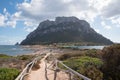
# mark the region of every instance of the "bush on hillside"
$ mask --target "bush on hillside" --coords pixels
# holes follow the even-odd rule
[[[113,45],[109,47],[107,47],[102,50],[103,54],[102,54],[104,62],[104,67],[103,65],[102,72],[103,70],[105,80],[120,80],[120,45]]]
[[[11,58],[13,56],[9,56],[5,54],[0,54],[0,58]]]
[[[101,54],[101,50],[94,49],[90,49],[86,51],[85,54],[85,55],[90,57],[101,58],[102,57]]]
[[[35,56],[33,55],[19,55],[21,56],[17,56],[18,59],[23,60],[30,60]]]
[[[71,58],[64,61],[65,64],[76,71],[92,79],[93,80],[101,80],[103,78],[103,74],[102,73],[99,69],[99,67],[100,69],[103,64],[102,60],[98,59],[99,58],[94,58],[86,56],[80,56],[82,57]]]
[[[0,68],[0,80],[16,80],[14,79],[18,76],[19,72],[17,69],[9,68]]]

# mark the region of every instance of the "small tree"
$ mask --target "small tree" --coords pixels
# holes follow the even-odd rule
[[[107,80],[120,80],[120,45],[112,45],[114,46],[107,47],[102,50],[103,54],[102,56],[104,61],[104,65],[102,69],[102,70],[104,74],[104,78]]]

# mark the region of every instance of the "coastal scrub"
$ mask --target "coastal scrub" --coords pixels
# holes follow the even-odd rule
[[[14,80],[18,75],[20,73],[19,70],[12,68],[0,68],[0,80]]]

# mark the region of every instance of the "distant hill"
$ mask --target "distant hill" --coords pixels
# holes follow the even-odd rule
[[[56,17],[55,21],[53,21],[47,20],[40,23],[37,29],[30,33],[26,38],[26,39],[21,42],[21,45],[26,45],[43,44],[60,43],[75,42],[73,43],[85,42],[89,42],[103,44],[113,44],[113,42],[108,39],[104,37],[100,34],[98,34],[95,30],[90,27],[89,23],[84,20],[79,20],[78,18],[74,17]]]

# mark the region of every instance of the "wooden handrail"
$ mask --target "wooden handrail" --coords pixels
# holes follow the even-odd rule
[[[85,80],[91,80],[91,79],[77,72],[66,65],[61,61],[58,60],[52,55],[54,58],[55,63],[52,63],[53,65],[56,64],[56,69],[58,69],[58,63],[59,63],[65,67],[65,68],[69,70],[67,71],[70,71],[70,73],[74,74]],[[37,61],[39,58],[38,56],[37,58],[36,58],[31,62],[27,64],[27,65],[20,74],[15,80],[23,80],[24,76],[25,76],[27,73],[28,75],[31,70],[33,66]],[[47,56],[45,58],[45,59],[50,56],[51,53],[47,54]],[[56,78],[53,79],[56,80]],[[47,70],[47,65],[46,68]],[[51,66],[51,65],[50,64],[50,66]],[[49,68],[49,67],[48,66],[48,68]],[[29,69],[29,70],[28,71],[28,69]],[[47,76],[47,75],[46,74],[46,76]],[[54,75],[54,77],[55,77],[55,76]]]
[[[28,63],[21,73],[19,74],[15,80],[23,80],[24,77],[27,73],[28,75],[34,65],[37,61],[39,58],[39,56],[32,61],[33,62]],[[41,57],[41,56],[40,55],[40,57]]]
[[[76,75],[85,80],[91,80],[91,79],[77,72],[66,65],[61,61],[60,61],[55,57],[54,57],[55,56],[50,53],[49,55],[48,58],[50,55],[51,54],[54,58],[54,61],[52,62],[56,62],[53,64],[57,64],[56,67],[57,65],[57,69],[58,67],[58,63],[59,63],[69,70],[70,72]]]
[[[62,64],[64,63],[58,60],[56,61],[59,61],[57,62],[61,64],[71,72],[77,75],[83,79],[86,80],[90,80],[92,79],[88,78],[85,76],[75,71],[69,67],[64,64]]]

